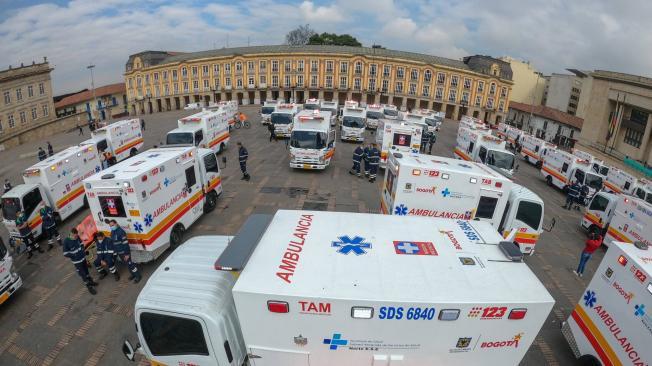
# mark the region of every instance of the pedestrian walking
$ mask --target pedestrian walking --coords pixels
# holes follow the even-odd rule
[[[130,274],[127,280],[134,280],[134,283],[138,283],[142,277],[135,263],[132,262],[129,243],[125,231],[118,225],[116,220],[111,220],[109,223],[111,230],[111,239],[113,243],[114,250],[120,260],[124,262],[128,267]]]
[[[140,120],[141,130],[144,131],[146,130],[145,120],[142,118],[140,118]]]
[[[106,238],[104,233],[100,231],[95,236],[96,249],[97,257],[93,263],[100,276],[99,278],[102,279],[107,276],[109,272],[114,275],[115,281],[120,281],[120,276],[115,265],[115,255],[116,255],[113,241],[109,238]]]
[[[238,153],[240,168],[243,175],[244,176],[240,179],[248,181],[250,180],[250,176],[247,172],[246,164],[247,164],[248,157],[248,153],[247,149],[243,146],[241,142],[237,142],[238,149]]]
[[[269,141],[271,142],[272,140],[276,141],[275,129],[273,123],[272,125],[271,123],[267,125],[268,130],[270,134]]]
[[[27,248],[28,254],[28,259],[32,258],[34,249],[40,253],[44,252],[34,238],[33,234],[28,222],[28,218],[24,211],[19,211],[15,220],[15,224],[17,229],[18,229],[20,238],[25,244]]]
[[[566,209],[571,210],[573,203],[577,202],[580,196],[580,190],[581,188],[577,181],[573,181],[572,185],[568,187],[568,189],[565,206],[561,206]]]
[[[602,236],[599,234],[591,232],[589,236],[585,243],[585,247],[581,254],[580,259],[577,270],[573,271],[577,276],[582,277],[585,269],[586,264],[591,257],[594,252],[601,246],[602,240]]]
[[[83,130],[83,126],[80,124],[78,127],[79,132],[79,136],[83,136],[84,134]]]
[[[348,172],[352,175],[356,175],[357,177],[361,177],[361,171],[360,167],[362,159],[363,153],[363,149],[362,149],[359,144],[354,151],[353,154],[353,165],[350,171]]]
[[[47,158],[47,154],[43,149],[43,148],[39,146],[38,148],[38,152],[37,153],[39,161],[42,161],[46,159]]]
[[[54,150],[50,142],[48,140],[47,142],[47,146],[48,156],[52,156],[54,154]]]
[[[580,188],[580,194],[576,208],[578,211],[581,207],[586,205],[588,195],[589,195],[590,190],[587,184],[582,184]]]
[[[39,215],[40,214],[42,221],[43,232],[48,241],[48,251],[54,247],[54,243],[55,239],[61,246],[62,244],[62,240],[57,228],[57,224],[55,219],[54,212],[49,206],[45,206],[40,209]]]
[[[362,158],[364,165],[364,171],[365,177],[369,177],[370,172],[370,168],[369,155],[370,149],[369,145],[365,145],[363,149],[363,153]]]
[[[429,142],[430,136],[429,138],[429,133],[427,130],[427,128],[424,128],[421,137],[421,142],[420,140],[421,145],[420,146],[420,153],[425,153],[426,150]]]
[[[369,182],[373,183],[376,180],[378,169],[380,158],[380,153],[378,149],[376,148],[376,144],[372,142],[371,147],[371,148],[369,152],[369,157],[370,169]]]
[[[71,260],[75,268],[77,273],[81,278],[88,290],[94,296],[97,292],[94,287],[98,285],[92,278],[88,270],[88,266],[85,255],[85,248],[80,239],[76,228],[72,228],[70,231],[70,235],[64,240],[63,247],[63,255]]]
[[[4,193],[6,193],[10,191],[13,188],[9,180],[7,179],[5,179],[4,182]]]
[[[431,132],[430,135],[429,139],[429,143],[428,154],[431,155],[432,155],[432,149],[434,145],[436,142],[436,136],[435,132]]]

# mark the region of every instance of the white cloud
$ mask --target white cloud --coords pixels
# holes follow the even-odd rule
[[[314,3],[311,1],[303,1],[299,7],[301,11],[301,15],[309,22],[316,23],[334,23],[342,21],[344,18],[336,6],[319,6],[315,7]]]
[[[399,17],[391,20],[384,25],[381,31],[383,35],[387,37],[401,39],[408,39],[412,37],[417,29],[417,24],[410,18]]]

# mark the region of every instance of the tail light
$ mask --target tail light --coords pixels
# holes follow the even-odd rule
[[[518,308],[516,309],[512,309],[509,314],[508,319],[514,320],[518,320],[522,319],[526,316],[527,310],[528,309],[522,308]]]
[[[628,261],[626,257],[622,255],[621,254],[618,258],[618,263],[619,263],[623,266],[625,266],[626,265]]]
[[[289,311],[289,305],[287,302],[275,301],[268,301],[267,304],[268,310],[273,313],[288,313]]]

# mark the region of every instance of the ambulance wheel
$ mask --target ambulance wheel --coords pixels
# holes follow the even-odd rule
[[[206,202],[204,206],[204,213],[208,213],[212,211],[216,208],[217,204],[218,196],[217,194],[214,190],[209,192],[208,193],[206,197]]]
[[[548,186],[552,186],[553,185],[552,181],[552,177],[551,176],[547,176],[546,178],[546,182]]]
[[[170,247],[173,251],[175,249],[182,243],[185,230],[185,229],[182,224],[176,224],[173,228],[171,233],[170,236]]]
[[[595,356],[591,355],[584,355],[579,358],[578,359],[578,365],[585,366],[602,366],[602,364]]]
[[[542,162],[541,161],[537,161],[535,164],[535,166],[539,169],[541,169],[542,165]]]
[[[129,157],[132,157],[137,155],[138,154],[138,150],[136,148],[132,148],[130,151],[130,153]]]

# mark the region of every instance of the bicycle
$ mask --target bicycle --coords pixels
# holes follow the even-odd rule
[[[250,129],[251,125],[250,122],[249,123],[246,119],[244,122],[237,120],[234,125],[235,130],[236,129],[241,129],[239,128],[243,127],[246,129]]]

